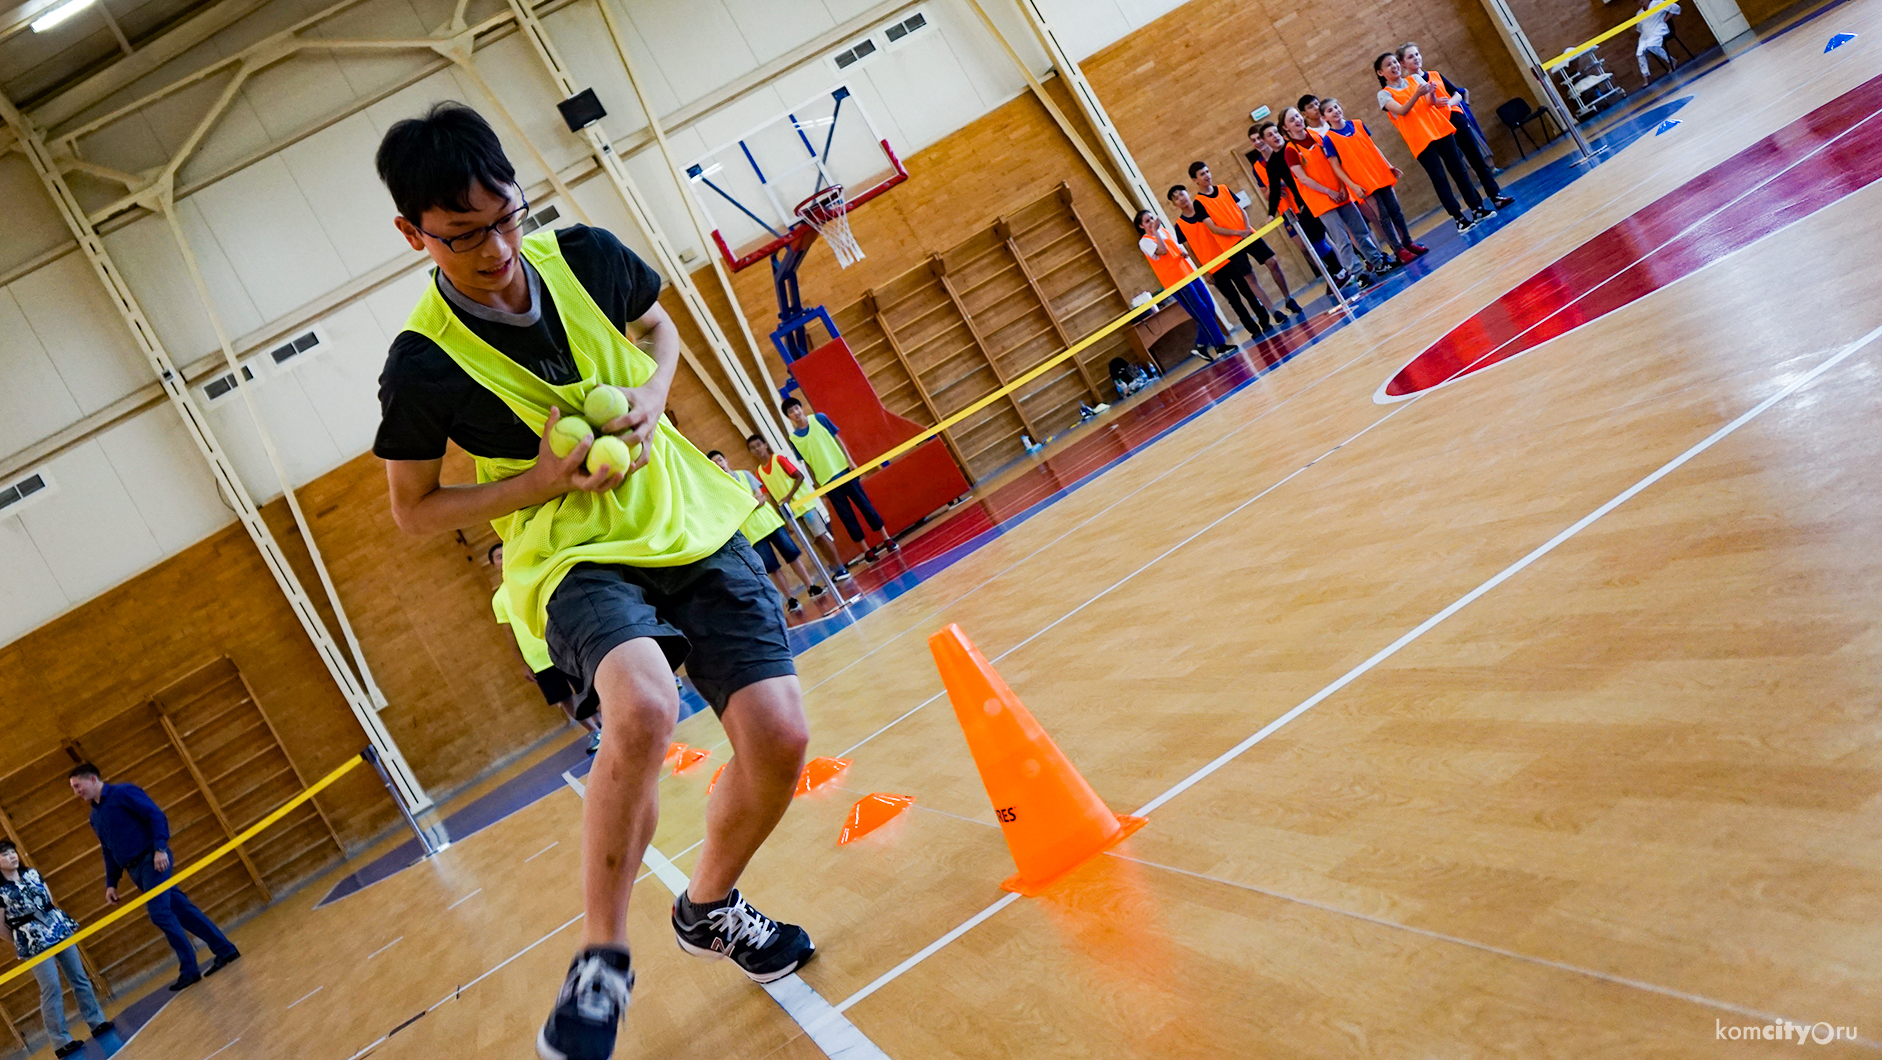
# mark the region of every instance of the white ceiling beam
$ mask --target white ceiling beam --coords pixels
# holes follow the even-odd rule
[[[267,0],[221,0],[201,11],[173,29],[139,46],[133,53],[32,108],[27,114],[42,130],[59,125],[155,70],[261,7]]]

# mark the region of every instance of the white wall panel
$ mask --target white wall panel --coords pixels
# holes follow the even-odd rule
[[[64,595],[74,603],[91,598],[158,561],[163,553],[138,511],[120,477],[96,442],[87,442],[56,457],[49,465],[60,491],[20,513],[19,521],[26,528]]]
[[[761,64],[781,56],[801,44],[833,29],[838,22],[821,0],[723,0],[728,13],[757,62]]]
[[[377,382],[385,361],[389,338],[365,304],[356,303],[320,321],[328,339],[311,358],[302,356],[291,370],[276,370],[276,382],[286,375],[296,379],[333,443],[338,464],[370,449],[379,421]]]
[[[562,10],[544,19],[544,24],[576,83],[583,88],[592,88],[608,113],[601,121],[602,131],[613,140],[620,140],[646,127],[646,122],[605,22],[594,4],[582,3]]]
[[[1131,0],[1038,0],[1041,9],[1059,36],[1061,43],[1076,61],[1081,61],[1128,34],[1148,20],[1136,21],[1125,9],[1124,4]]]
[[[901,135],[893,141],[903,158],[935,142],[984,112],[986,108],[946,38],[936,33],[924,41],[917,41],[885,54],[871,64],[856,81],[866,80],[876,88],[883,110],[894,119]],[[870,100],[872,116],[880,112]]]
[[[430,266],[416,270],[388,284],[365,299],[364,304],[375,320],[388,343],[402,331],[406,322],[428,284],[432,283]]]
[[[692,3],[637,4],[632,7],[632,18],[654,59],[681,101],[691,101],[761,65],[721,0],[698,0]]]
[[[641,82],[642,89],[647,92],[652,107],[660,114],[668,114],[680,106],[682,100],[634,18],[625,0],[599,0],[611,4],[617,25],[626,39],[627,48]]]
[[[152,381],[152,373],[87,258],[75,252],[20,278],[9,288],[82,413],[93,413]]]
[[[31,165],[17,152],[0,153],[0,203],[5,203],[6,223],[0,226],[0,273],[16,267],[55,247],[72,242],[71,235]]]
[[[64,594],[29,533],[18,517],[0,518],[0,644],[10,643],[52,618],[70,606],[71,601]]]
[[[537,149],[557,168],[568,167],[587,156],[586,142],[570,134],[554,104],[561,98],[542,63],[521,34],[516,34],[477,52],[476,67]],[[465,101],[485,113],[500,135],[520,175],[528,171],[525,183],[544,178],[531,161],[524,145],[515,141],[514,133],[486,105],[486,99],[469,84]]]
[[[309,51],[290,57],[257,72],[245,82],[242,93],[271,141],[280,142],[337,114],[343,113],[356,97],[353,88],[341,71],[340,60],[330,53]]]
[[[339,463],[339,451],[293,373],[258,373],[262,379],[250,388],[257,410],[266,425],[291,479],[298,486]],[[220,402],[207,413],[212,426],[247,488],[259,504],[280,496],[281,485],[242,398],[236,395]]]
[[[217,116],[197,148],[179,169],[178,185],[186,186],[220,173],[239,161],[253,156],[268,145],[269,137],[266,129],[244,95],[239,92]],[[206,107],[193,116],[198,121],[209,112]]]
[[[660,152],[656,149],[641,152],[625,161],[626,167],[676,251],[684,255],[689,249],[697,254],[704,253],[706,246],[697,238],[678,185]],[[610,184],[598,179],[589,183],[605,185],[610,197],[618,200]],[[706,259],[702,257],[693,262],[694,266],[703,265]],[[620,228],[613,228],[625,240],[629,240]],[[643,253],[639,245],[630,241],[637,253]],[[623,226],[634,227],[627,223],[623,207]],[[684,166],[684,156],[678,156]]]
[[[260,319],[254,327],[272,321],[344,283],[351,276],[281,156],[277,154],[246,168],[190,197],[189,204],[197,208],[222,255],[226,257]],[[191,236],[192,249],[201,257],[208,248]],[[232,329],[232,334],[245,334],[249,327]]]
[[[152,215],[102,237],[107,250],[118,266],[163,345],[177,363],[186,364],[216,348],[216,338],[164,219]],[[179,207],[188,212],[187,201]]]
[[[77,143],[78,152],[85,160],[133,174],[163,166],[169,159],[171,151],[152,130],[143,113],[134,112],[80,139]],[[113,183],[117,195],[122,195],[125,189]]]
[[[359,276],[411,251],[392,224],[395,213],[373,166],[380,135],[364,114],[357,114],[283,151],[281,158],[350,276]]]
[[[164,556],[174,555],[236,519],[220,497],[212,475],[175,412],[167,402],[113,428],[99,437],[97,441]]]
[[[79,418],[80,409],[68,391],[49,354],[19,306],[10,288],[0,288],[0,382],[0,452],[13,453],[51,434]]]

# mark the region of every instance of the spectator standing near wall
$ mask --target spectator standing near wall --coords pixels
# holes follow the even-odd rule
[[[76,934],[79,925],[56,905],[40,873],[24,865],[12,840],[0,839],[0,907],[20,961],[31,959]],[[115,1029],[101,1008],[76,947],[70,945],[32,969],[41,993],[41,1012],[56,1057],[65,1058],[83,1050],[83,1045],[68,1033],[60,973],[69,981],[81,1013],[95,1039]]]
[[[90,825],[99,838],[104,860],[107,902],[118,903],[117,883],[127,871],[142,893],[151,891],[170,878],[174,865],[169,847],[170,831],[168,818],[144,790],[132,784],[106,784],[96,766],[86,763],[73,768],[68,780],[76,796],[90,807]],[[180,888],[171,888],[153,898],[145,907],[147,914],[175,951],[179,962],[179,977],[168,987],[173,992],[182,990],[238,960],[242,954]],[[215,959],[206,971],[200,971],[191,935],[207,943]]]
[[[812,416],[799,398],[788,398],[780,408],[791,423],[790,440],[792,446],[818,483],[829,483],[852,470],[855,464],[846,444],[839,436],[839,429],[829,417],[820,412]],[[865,551],[864,560],[870,561],[898,548],[857,477],[834,488],[826,495],[852,540],[860,545],[866,544],[863,521],[883,539]]]

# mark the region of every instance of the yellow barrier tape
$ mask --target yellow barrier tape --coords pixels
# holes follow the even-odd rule
[[[1257,240],[1280,227],[1283,220],[1276,218],[1238,242],[1218,256],[1188,274],[1175,284],[1156,293],[1149,301],[1128,310],[1085,338],[991,393],[882,455],[871,459],[865,466],[854,468],[818,488],[812,496],[821,496],[886,464],[1001,399],[1114,332],[1136,317],[1146,314],[1167,297],[1209,271],[1224,263]]]
[[[344,764],[253,825],[189,866],[176,871],[169,879],[64,940],[0,975],[0,987],[23,975],[61,951],[93,936],[148,904],[152,899],[197,874],[274,824],[364,762],[364,755],[355,755]]]
[[[1545,71],[1552,71],[1582,55],[1637,24],[1647,18],[1676,4],[1679,0],[1661,0],[1663,1],[1600,35],[1565,51],[1555,58],[1543,63]]]

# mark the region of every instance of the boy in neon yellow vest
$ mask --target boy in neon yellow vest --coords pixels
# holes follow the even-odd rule
[[[683,659],[695,686],[720,716],[735,753],[712,797],[703,850],[670,918],[681,948],[698,956],[731,957],[750,978],[765,983],[789,974],[815,953],[806,931],[759,914],[736,890],[737,878],[791,803],[809,736],[780,602],[739,529],[756,505],[750,493],[706,459],[662,416],[680,352],[675,324],[657,302],[661,277],[606,231],[580,226],[522,234],[528,206],[498,139],[480,115],[460,104],[445,104],[390,128],[379,147],[376,166],[399,212],[393,222],[413,249],[427,252],[438,267],[390,352],[381,379],[382,422],[373,449],[387,462],[391,515],[406,532],[433,536],[488,520],[505,544],[504,584],[510,611],[547,643],[555,664],[571,678],[584,714],[600,710],[607,735],[590,776],[583,809],[583,941],[536,1046],[544,1060],[607,1060],[634,983],[625,926],[632,881],[658,819],[656,784],[679,707],[673,672]],[[629,411],[593,428],[628,442],[631,466],[585,468],[589,440],[558,457],[548,441],[555,424],[601,383],[623,388]],[[477,483],[444,485],[439,474],[448,439],[475,457]],[[629,329],[647,344],[647,353],[628,340]]]
[[[792,426],[789,441],[818,483],[829,483],[854,468],[854,461],[835,424],[823,412],[811,416],[801,400],[790,397],[780,406]],[[866,535],[857,514],[858,509],[870,528],[882,536],[881,542],[865,551],[864,559],[871,562],[884,552],[897,550],[899,546],[886,532],[883,520],[874,508],[858,477],[833,488],[827,495],[852,540],[860,545],[866,544]]]
[[[808,590],[808,595],[814,604],[828,595],[827,590],[813,580],[799,548],[778,512],[771,502],[760,479],[751,471],[732,468],[723,452],[715,449],[707,453],[708,458],[752,492],[759,504],[740,529],[759,557],[769,578],[786,603],[787,612],[794,615],[801,613],[801,607],[784,578],[783,569],[786,564],[796,573],[800,585]]]
[[[775,454],[761,434],[753,434],[747,438],[747,448],[758,465],[757,475],[768,494],[781,508],[785,506],[801,521],[812,546],[818,549],[834,579],[838,581],[854,580],[838,556],[825,505],[815,494],[816,484],[807,471],[801,469],[781,454]]]

